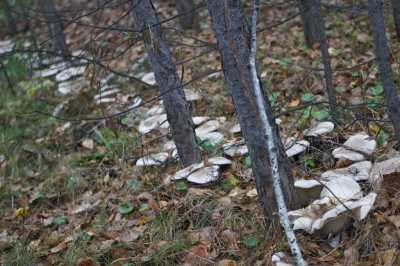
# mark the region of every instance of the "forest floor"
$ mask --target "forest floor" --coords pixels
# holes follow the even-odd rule
[[[167,151],[168,159],[154,166],[138,166],[137,161],[147,154],[165,152],[165,144],[170,138],[166,127],[156,128],[142,135],[138,128],[142,120],[160,104],[158,99],[122,115],[107,119],[81,120],[120,112],[139,102],[146,102],[157,96],[157,90],[89,64],[79,74],[79,82],[86,81],[84,88],[62,94],[56,75],[42,75],[60,59],[50,57],[47,66],[38,66],[29,74],[25,57],[14,56],[6,62],[14,88],[3,87],[0,105],[0,257],[3,265],[271,265],[271,256],[277,252],[291,253],[279,225],[266,225],[258,203],[248,155],[229,157],[233,164],[223,168],[218,181],[203,185],[195,185],[191,182],[170,180],[182,166]],[[330,13],[325,17],[333,69],[342,69],[335,72],[334,81],[342,120],[334,131],[312,143],[305,152],[289,159],[296,179],[312,179],[331,169],[347,166],[349,162],[335,161],[330,155],[332,150],[356,133],[365,132],[376,140],[377,148],[368,160],[373,162],[397,156],[393,134],[383,107],[383,90],[379,84],[367,14]],[[258,56],[260,73],[280,124],[282,140],[290,137],[304,139],[304,131],[320,121],[330,120],[322,72],[315,69],[322,68],[319,48],[309,49],[305,47],[299,18],[271,27],[298,12],[292,3],[284,3],[261,8],[258,41]],[[359,222],[351,222],[338,235],[339,242],[334,243],[332,235],[296,232],[308,265],[400,265],[398,250],[400,242],[399,218],[400,182],[394,174],[384,178],[374,205],[367,218]],[[192,102],[194,116],[219,121],[218,131],[223,137],[223,141],[201,141],[203,157],[224,156],[223,143],[240,138],[240,133],[232,133],[229,129],[237,123],[234,116],[235,110],[221,72],[204,77],[208,73],[221,69],[217,52],[200,41],[216,43],[206,9],[200,8],[198,29],[181,32],[175,20],[164,24],[180,73],[184,65],[184,81],[199,79],[186,87],[197,95]],[[101,56],[111,70],[128,73],[150,83],[152,78],[144,78],[151,70],[141,42],[133,44],[134,35],[111,32],[104,33],[78,24],[70,24],[66,31],[72,51],[86,50],[78,55]],[[392,23],[388,23],[392,47],[394,72],[399,73],[399,45],[393,33]],[[106,9],[100,17],[109,23],[124,14],[123,8]],[[173,7],[163,3],[157,6],[163,19],[176,14]],[[28,34],[19,34],[14,41],[20,46],[29,38]],[[99,16],[88,17],[86,23],[97,24]],[[56,107],[61,110],[56,114],[64,120],[42,114],[53,114]],[[124,18],[120,24],[132,25],[131,19]],[[187,62],[184,60],[203,53],[203,55]],[[33,79],[21,78],[33,73]],[[104,92],[116,89],[107,96]],[[106,59],[111,55],[119,58]]]

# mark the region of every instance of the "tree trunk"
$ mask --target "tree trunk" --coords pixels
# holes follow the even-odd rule
[[[305,40],[307,47],[312,48],[314,43],[318,43],[320,39],[319,24],[323,22],[318,19],[320,16],[315,17],[315,14],[321,10],[316,10],[316,1],[320,0],[298,0],[299,9],[303,26]]]
[[[368,0],[368,12],[374,40],[375,51],[381,82],[384,89],[386,103],[388,110],[389,117],[393,124],[397,141],[400,143],[400,101],[394,80],[391,65],[391,60],[386,33],[384,22],[383,8],[383,4],[382,0]]]
[[[201,161],[200,151],[197,145],[191,113],[188,103],[186,102],[184,92],[181,86],[181,82],[174,63],[172,60],[171,53],[166,41],[161,31],[161,27],[154,8],[149,0],[133,0],[134,9],[133,9],[136,25],[138,30],[142,31],[145,47],[147,51],[163,101],[166,111],[169,124],[170,124],[173,138],[177,147],[179,156],[184,166],[185,166]]]
[[[276,204],[273,191],[273,181],[271,177],[271,167],[268,155],[267,140],[265,136],[261,121],[261,114],[257,107],[257,99],[253,89],[251,70],[249,59],[250,57],[250,37],[249,28],[246,22],[243,8],[240,0],[227,0],[223,1],[207,0],[208,9],[212,19],[212,26],[218,42],[218,48],[222,58],[222,63],[225,79],[232,95],[241,128],[248,147],[260,202],[267,219],[271,220],[275,220],[277,212]],[[282,187],[284,191],[285,200],[289,206],[294,207],[296,203],[293,184],[293,178],[288,168],[288,164],[287,160],[272,113],[271,107],[267,99],[265,103],[267,117],[275,135],[277,142],[277,148],[276,150],[280,166],[278,170],[282,179]]]
[[[195,8],[195,4],[193,0],[175,0],[176,6],[176,8],[178,12],[179,18],[179,22],[182,28],[185,29],[189,29],[193,28],[196,14],[194,10]]]
[[[400,41],[400,1],[398,0],[391,0],[392,9],[395,25],[396,32],[398,40]]]
[[[59,13],[58,12],[55,7],[53,0],[39,0],[40,5],[48,27],[49,31],[51,37],[53,42],[53,46],[56,54],[59,54],[65,58],[68,58],[70,55],[66,42],[64,31],[63,23]]]
[[[8,26],[11,34],[16,34],[17,32],[17,28],[16,21],[12,12],[12,8],[10,5],[9,0],[3,0],[3,3],[4,11]]]
[[[319,34],[319,40],[320,48],[324,69],[324,75],[326,91],[328,98],[331,116],[332,116],[334,121],[337,122],[338,115],[337,110],[337,105],[334,87],[333,82],[333,75],[331,63],[331,58],[329,52],[329,44],[326,35],[324,19],[321,12],[321,5],[319,0],[315,0],[313,7],[311,10],[311,14],[314,19],[319,22],[317,25],[317,30]]]

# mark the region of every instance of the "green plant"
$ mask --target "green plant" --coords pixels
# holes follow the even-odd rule
[[[23,241],[16,241],[18,242],[14,243],[13,248],[7,253],[5,255],[3,259],[2,265],[7,266],[22,266],[33,265],[36,263],[36,259],[34,254],[30,248],[29,249],[28,244]]]

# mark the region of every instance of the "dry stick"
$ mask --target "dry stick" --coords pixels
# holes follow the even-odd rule
[[[281,179],[279,171],[279,162],[277,153],[278,149],[272,128],[266,114],[266,108],[262,94],[256,68],[256,27],[257,15],[259,8],[259,0],[254,0],[253,5],[251,29],[251,34],[250,63],[252,80],[261,120],[262,125],[265,131],[265,136],[267,140],[267,148],[268,148],[272,174],[274,191],[281,223],[284,228],[290,247],[296,263],[296,265],[301,266],[307,265],[302,256],[301,250],[299,246],[294,232],[289,221],[288,212],[285,201],[281,183]]]

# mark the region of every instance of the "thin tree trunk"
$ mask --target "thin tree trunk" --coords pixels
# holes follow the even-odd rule
[[[267,115],[265,103],[260,85],[260,81],[257,75],[256,58],[256,52],[257,48],[256,41],[256,29],[257,15],[259,8],[259,0],[253,0],[253,6],[251,30],[250,66],[254,92],[257,102],[257,107],[260,114],[261,122],[264,129],[265,139],[267,139],[267,145],[271,167],[274,191],[281,223],[284,229],[294,258],[297,266],[304,266],[307,264],[304,260],[293,229],[291,226],[286,205],[285,198],[283,193],[281,181],[282,178],[278,169],[282,167],[279,164],[278,147],[274,132]]]
[[[276,219],[277,205],[274,197],[273,182],[271,175],[271,167],[267,142],[261,120],[262,115],[257,108],[257,99],[253,89],[253,85],[250,65],[249,61],[250,55],[250,37],[249,28],[246,22],[243,8],[240,0],[227,0],[223,1],[207,0],[208,9],[212,19],[212,26],[218,42],[218,48],[222,58],[222,63],[225,79],[232,95],[241,128],[248,147],[260,202],[267,219],[271,221]],[[296,203],[293,184],[293,178],[288,167],[286,155],[282,146],[277,128],[273,118],[270,104],[267,100],[265,103],[267,117],[274,133],[278,144],[275,151],[277,154],[279,162],[279,173],[282,178],[282,184],[284,197],[289,206],[294,207]]]
[[[173,138],[177,147],[179,156],[184,166],[187,166],[193,163],[199,162],[201,159],[200,151],[197,145],[191,113],[188,103],[186,102],[184,92],[181,86],[181,82],[177,72],[176,67],[172,59],[170,50],[164,37],[161,31],[161,27],[154,8],[150,0],[133,0],[134,9],[133,10],[137,29],[143,32],[143,37],[146,49],[152,66],[154,71],[156,80],[160,90],[167,115],[168,121],[171,127]]]
[[[190,29],[193,28],[195,20],[195,16],[196,14],[194,8],[195,10],[195,4],[193,0],[175,0],[176,6],[179,15],[179,22],[182,28],[186,29]]]
[[[329,52],[329,44],[326,35],[324,19],[321,12],[321,5],[319,0],[313,0],[313,7],[311,10],[311,14],[313,18],[320,22],[317,25],[317,30],[319,34],[319,38],[320,48],[322,59],[324,67],[324,75],[326,90],[328,97],[329,104],[331,115],[333,118],[333,120],[337,122],[338,115],[337,110],[337,105],[334,87],[333,82],[333,76],[331,64],[331,58]]]
[[[398,0],[391,0],[392,9],[395,25],[396,32],[398,40],[400,41],[400,1]]]
[[[53,0],[39,0],[40,5],[48,27],[51,38],[53,42],[55,53],[59,54],[65,58],[68,58],[70,55],[66,41],[65,37],[63,24],[60,15],[56,9]]]
[[[307,47],[312,48],[315,43],[318,43],[320,39],[319,24],[323,22],[319,21],[318,17],[315,17],[316,10],[315,9],[315,0],[298,0],[298,4],[302,21],[305,40]]]
[[[3,0],[3,3],[4,11],[8,26],[11,34],[16,34],[17,32],[17,28],[16,21],[12,12],[12,8],[8,0]]]
[[[375,51],[381,82],[384,89],[386,103],[388,110],[389,117],[393,124],[397,141],[400,143],[400,100],[398,94],[396,85],[394,81],[393,74],[390,61],[391,61],[384,21],[383,8],[383,4],[382,0],[368,0],[368,12],[374,40]]]

